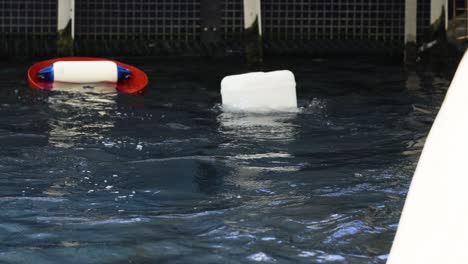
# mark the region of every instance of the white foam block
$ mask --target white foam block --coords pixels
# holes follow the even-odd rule
[[[113,83],[117,82],[118,76],[117,66],[115,62],[109,61],[61,61],[54,63],[54,80],[59,82],[80,83],[112,82]]]
[[[230,110],[253,111],[288,111],[297,109],[296,84],[294,75],[291,71],[285,70],[280,71],[268,72],[254,72],[245,74],[228,76],[223,79],[221,83],[221,91],[223,108]]]

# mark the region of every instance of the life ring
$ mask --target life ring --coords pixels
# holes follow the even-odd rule
[[[112,83],[118,91],[125,93],[132,94],[141,93],[146,87],[148,83],[148,77],[143,71],[133,66],[118,61],[100,58],[84,57],[64,57],[43,61],[35,64],[30,67],[28,71],[28,81],[31,88],[47,90],[53,90],[60,82],[75,83],[86,83],[99,82]]]

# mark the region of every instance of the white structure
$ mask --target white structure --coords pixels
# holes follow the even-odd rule
[[[446,97],[427,139],[410,187],[397,232],[387,264],[439,264],[443,263],[458,264],[468,263],[468,171],[467,167],[468,153],[468,52],[466,52],[447,93]]]
[[[444,10],[445,26],[446,30],[448,26],[448,0],[431,0],[430,17],[430,23],[433,24],[436,20],[440,18],[442,14],[443,9]]]
[[[259,35],[262,35],[261,14],[261,0],[244,0],[244,28],[247,29],[253,27],[256,20],[258,23],[258,29]]]
[[[238,75],[228,76],[223,79],[221,83],[221,91],[223,108],[229,110],[252,111],[286,111],[297,110],[296,85],[295,78],[292,72],[285,70],[265,73],[263,72],[256,72]]]
[[[71,23],[71,36],[73,40],[75,36],[75,10],[74,12],[75,6],[75,0],[58,0],[58,13],[57,26],[58,32],[62,31],[67,27],[68,23]]]
[[[53,64],[54,77],[54,81],[58,82],[79,83],[92,83],[105,82],[116,83],[118,80],[118,68],[116,63],[111,61],[60,61]]]
[[[405,44],[411,42],[416,42],[417,30],[417,0],[405,0],[405,19],[404,34],[404,38]]]
[[[404,30],[405,44],[411,42],[416,42],[417,30],[417,0],[405,0],[405,23]],[[445,19],[445,29],[448,25],[448,0],[431,0],[430,5],[430,23],[433,24],[439,19],[442,14],[442,11],[444,11]]]

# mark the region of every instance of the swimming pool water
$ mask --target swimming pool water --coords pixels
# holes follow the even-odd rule
[[[136,96],[117,94],[109,90],[83,89],[49,92],[28,89],[25,73],[30,62],[0,63],[0,263],[377,263],[384,263],[388,254],[411,178],[435,113],[443,98],[448,82],[429,71],[407,71],[397,64],[388,64],[368,59],[339,60],[278,58],[267,61],[265,70],[289,68],[296,74],[300,109],[299,113],[269,113],[257,114],[224,112],[220,106],[219,83],[223,76],[248,71],[240,63],[195,60],[126,60],[148,72],[151,84],[145,94]]]

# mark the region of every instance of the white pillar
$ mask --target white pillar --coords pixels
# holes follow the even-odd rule
[[[75,0],[58,0],[58,13],[57,26],[58,32],[60,32],[64,30],[70,22],[71,30],[71,35],[72,39],[74,38],[75,34],[75,22],[74,24],[75,19],[74,14]]]
[[[445,29],[447,29],[448,23],[448,0],[431,0],[430,15],[430,23],[432,24],[438,19],[439,19],[442,13],[442,10],[444,10],[445,25]]]
[[[245,56],[247,63],[251,65],[251,66],[259,64],[263,61],[262,35],[261,10],[261,0],[244,0],[244,27],[245,29],[244,34]]]
[[[404,38],[405,44],[411,42],[416,42],[417,28],[417,0],[405,0],[405,21],[404,34]]]
[[[261,37],[262,33],[261,16],[261,0],[244,0],[244,29],[248,29],[252,27],[256,20],[258,23],[258,33]]]

